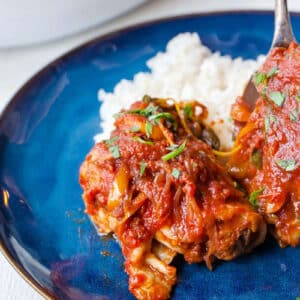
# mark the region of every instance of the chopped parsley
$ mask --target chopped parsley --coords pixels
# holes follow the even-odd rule
[[[143,140],[141,137],[133,137],[133,140],[137,142],[139,142],[143,144],[152,145],[150,146],[154,145],[154,142],[150,141]]]
[[[149,116],[155,113],[156,113],[156,112],[158,108],[159,107],[155,107],[151,102],[147,107],[139,112],[139,114],[146,116]]]
[[[121,116],[121,115],[128,114],[136,114],[147,117],[152,115],[156,113],[158,109],[159,108],[155,106],[151,103],[149,103],[147,107],[143,109],[136,109],[120,112],[113,115],[114,118],[117,118]],[[144,101],[147,102],[149,101]]]
[[[124,113],[135,114],[141,115],[147,117],[152,115],[156,113],[158,108],[159,107],[154,106],[151,102],[145,109],[139,109],[131,110]]]
[[[299,102],[300,102],[300,88],[296,96],[296,100]]]
[[[119,158],[120,156],[119,147],[116,145],[109,147],[109,150],[114,158]]]
[[[267,78],[272,78],[277,72],[278,74],[278,69],[275,67],[273,67],[269,72],[267,75]]]
[[[191,118],[193,113],[193,110],[191,105],[186,105],[184,108],[184,115],[189,118]]]
[[[140,176],[142,177],[144,173],[147,166],[147,162],[146,164],[144,161],[142,161],[140,167]]]
[[[263,88],[261,92],[261,96],[265,99],[267,98],[267,90],[268,90],[266,86],[264,87]]]
[[[137,132],[141,129],[137,126],[132,126],[130,130],[132,132]]]
[[[251,156],[251,161],[254,166],[258,169],[261,169],[262,167],[262,154],[260,150],[255,148],[252,153]]]
[[[145,127],[146,134],[149,139],[151,135],[152,134],[153,128],[152,124],[148,121],[147,120]]]
[[[165,161],[167,161],[173,158],[174,158],[179,155],[183,152],[186,146],[187,140],[185,140],[182,144],[171,152],[167,153],[166,155],[162,156],[162,159]]]
[[[118,139],[118,136],[114,136],[113,138],[106,140],[105,141],[106,144],[110,146],[114,144]]]
[[[172,176],[177,179],[179,178],[180,174],[181,173],[179,169],[174,168],[172,171]]]
[[[271,114],[270,117],[270,119],[271,123],[275,122],[277,120],[275,116],[276,115]]]
[[[258,202],[258,197],[264,190],[264,188],[261,188],[257,190],[252,192],[251,193],[249,197],[249,201],[252,205],[253,207],[257,209],[259,207]]]
[[[276,160],[275,162],[280,168],[285,170],[286,171],[291,171],[295,170],[296,166],[296,161],[293,159],[289,159],[287,160]]]
[[[276,115],[271,114],[269,115],[264,117],[264,122],[265,132],[267,133],[269,131],[270,127],[270,125],[276,121],[277,120],[275,116]]]
[[[272,114],[269,115],[264,117],[264,125],[266,134],[268,131],[269,133],[270,125],[273,123],[277,120],[275,116]]]
[[[256,72],[254,75],[253,79],[255,84],[256,85],[260,85],[258,84],[262,83],[266,84],[267,80],[267,75],[265,73],[261,72]]]
[[[118,140],[118,136],[114,136],[113,138],[106,140],[105,139],[105,143],[109,146],[109,150],[114,158],[119,158],[120,156],[119,147],[116,145],[112,145]]]
[[[269,116],[265,116],[264,119],[264,124],[265,132],[269,132],[270,126],[270,120]]]
[[[163,113],[154,114],[156,115],[151,115],[149,118],[150,122],[152,120],[157,124],[161,118],[164,118],[172,122],[174,122],[175,121],[173,115],[171,113],[165,112],[161,112]]]
[[[291,121],[298,121],[298,117],[299,113],[298,109],[294,109],[294,111],[293,109],[289,116]]]
[[[278,91],[274,91],[269,94],[270,99],[277,105],[277,106],[282,107],[284,103],[286,97],[285,94],[282,93]]]

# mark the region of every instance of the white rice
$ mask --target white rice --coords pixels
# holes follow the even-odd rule
[[[255,60],[244,60],[240,58],[233,59],[229,56],[222,56],[219,52],[213,53],[201,43],[199,36],[195,33],[183,33],[176,36],[168,42],[165,52],[159,53],[155,56],[146,62],[151,72],[140,72],[136,74],[132,80],[123,79],[116,85],[112,93],[100,89],[98,95],[99,99],[102,103],[100,114],[102,133],[95,136],[95,141],[102,140],[108,138],[113,128],[113,115],[123,108],[127,108],[134,102],[142,98],[146,94],[152,97],[173,98],[176,100],[197,100],[207,106],[209,113],[207,124],[212,126],[219,138],[223,149],[230,148],[232,141],[232,124],[229,118],[231,105],[235,100],[237,96],[241,95],[244,85],[248,80],[253,72],[262,64],[264,57],[260,56]]]

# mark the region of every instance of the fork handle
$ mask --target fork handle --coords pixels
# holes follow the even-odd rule
[[[274,47],[283,47],[287,48],[291,42],[295,40],[290,21],[290,18],[287,6],[287,0],[275,0],[275,27],[272,45],[272,49]]]

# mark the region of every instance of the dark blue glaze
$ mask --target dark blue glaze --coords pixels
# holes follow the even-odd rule
[[[2,190],[0,205],[0,241],[20,267],[33,277],[48,294],[52,294],[58,299],[85,299],[89,300],[110,299],[134,299],[128,292],[126,275],[123,270],[123,260],[118,244],[113,240],[100,238],[84,213],[80,187],[78,183],[78,168],[94,142],[92,138],[99,130],[97,91],[100,87],[110,91],[121,78],[131,79],[135,73],[147,69],[144,62],[158,51],[164,49],[167,41],[178,33],[187,31],[198,32],[203,42],[210,48],[235,57],[254,58],[259,54],[266,53],[271,42],[273,19],[271,13],[244,13],[240,12],[205,16],[191,16],[139,26],[95,40],[64,56],[47,67],[31,80],[14,98],[3,114],[0,123],[0,182]],[[173,299],[284,299],[294,299],[300,295],[300,249],[287,248],[281,250],[272,238],[253,253],[231,262],[220,262],[212,273],[203,264],[187,265],[179,256],[173,263],[178,266],[178,283],[173,292]],[[292,19],[296,35],[300,33],[300,17],[294,15]],[[9,206],[4,206],[3,191],[9,192]]]

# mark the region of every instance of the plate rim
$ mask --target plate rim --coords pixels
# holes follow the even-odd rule
[[[107,39],[115,38],[118,35],[127,33],[136,29],[154,25],[166,22],[174,21],[178,20],[209,16],[244,14],[256,14],[260,15],[265,14],[273,14],[273,11],[269,9],[232,9],[226,10],[218,10],[203,12],[190,13],[151,19],[146,21],[138,22],[122,27],[122,26],[116,29],[103,34],[101,34],[78,45],[68,50],[56,58],[52,60],[32,75],[17,90],[3,108],[0,114],[0,127],[5,116],[12,106],[22,100],[22,96],[28,88],[46,72],[51,68],[63,61],[65,59],[78,53],[83,49],[93,44],[103,42]],[[1,235],[0,236],[0,251],[6,260],[21,277],[38,293],[47,300],[58,300],[55,294],[45,288],[36,280],[15,260],[6,246]],[[300,12],[290,12],[290,16],[300,16]]]
[[[179,20],[183,19],[210,16],[226,15],[245,14],[256,14],[260,15],[265,14],[272,15],[274,11],[267,9],[231,9],[229,10],[217,10],[205,12],[192,13],[170,16],[159,18],[155,18],[150,20],[139,22],[134,23],[127,26],[122,26],[111,31],[96,36],[74,47],[72,47],[56,57],[57,58],[52,59],[42,67],[35,72],[23,83],[17,88],[16,92],[13,93],[9,100],[5,105],[0,112],[0,124],[2,123],[3,117],[10,107],[12,103],[15,103],[18,98],[23,94],[28,87],[32,85],[32,83],[40,77],[50,68],[54,66],[68,57],[75,55],[79,52],[84,48],[95,43],[98,43],[114,37],[115,36],[129,32],[136,29],[158,24],[161,23]],[[300,11],[298,12],[290,12],[290,15],[300,17]]]

